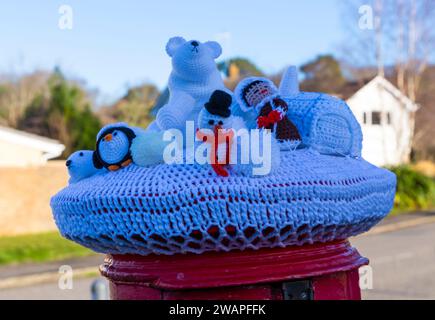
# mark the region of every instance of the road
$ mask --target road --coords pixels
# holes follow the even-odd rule
[[[90,288],[96,277],[91,277],[87,278],[74,279],[72,289],[59,289],[58,282],[49,282],[32,286],[0,290],[0,300],[32,300],[36,299],[49,300],[91,300],[91,292]]]
[[[362,255],[368,257],[373,271],[373,290],[363,290],[363,299],[435,299],[435,224],[428,224],[415,227],[394,232],[367,236],[360,236],[351,240],[352,244],[357,248]]]
[[[372,281],[373,289],[363,291],[363,299],[435,299],[435,223],[392,232],[375,235],[361,236],[351,239],[352,244],[357,247],[361,254],[369,258],[373,277]],[[46,283],[27,287],[0,290],[0,299],[91,299],[90,287],[96,277],[87,278],[73,279],[73,289],[60,290],[57,282]]]

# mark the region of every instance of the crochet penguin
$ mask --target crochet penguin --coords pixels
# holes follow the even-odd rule
[[[233,117],[231,114],[230,108],[232,104],[232,96],[226,92],[221,90],[217,90],[212,93],[210,98],[198,115],[198,129],[196,135],[198,139],[206,143],[210,143],[212,146],[210,163],[214,171],[220,176],[226,177],[229,175],[225,167],[230,164],[231,160],[232,147],[233,147],[234,129],[236,130],[243,126],[243,120],[237,117]],[[208,129],[207,132],[203,129]]]
[[[125,123],[115,123],[107,126],[101,129],[97,136],[96,149],[93,155],[93,161],[96,168],[106,168],[111,171],[115,171],[132,163],[131,147],[133,140],[137,136],[134,130],[126,125]]]
[[[94,175],[102,171],[101,168],[97,168],[94,164],[93,159],[93,151],[89,150],[81,150],[75,152],[69,156],[66,162],[66,166],[67,166],[70,177],[69,182],[70,184],[75,183],[79,181]]]

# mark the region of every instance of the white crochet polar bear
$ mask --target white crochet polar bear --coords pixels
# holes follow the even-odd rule
[[[172,59],[172,71],[169,78],[168,86],[170,93],[169,102],[159,110],[155,121],[150,125],[149,130],[159,130],[178,129],[184,131],[186,125],[186,121],[196,121],[199,113],[212,94],[216,90],[223,90],[229,92],[225,87],[220,73],[217,68],[215,61],[221,54],[222,50],[220,45],[216,42],[212,41],[202,43],[196,40],[187,41],[181,37],[173,37],[168,42],[166,46],[166,52]]]

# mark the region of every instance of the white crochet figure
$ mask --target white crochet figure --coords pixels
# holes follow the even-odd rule
[[[245,126],[242,118],[232,116],[230,108],[232,104],[232,96],[225,91],[217,90],[211,96],[209,101],[203,105],[205,106],[200,112],[198,116],[198,127],[201,129],[209,129],[213,131],[217,128],[224,129],[231,129],[238,130],[246,127]]]
[[[186,125],[186,121],[196,121],[200,110],[208,100],[215,90],[223,90],[229,92],[225,87],[220,73],[217,68],[215,60],[221,55],[222,48],[217,42],[211,41],[203,43],[195,40],[187,41],[181,37],[173,37],[168,42],[166,46],[166,52],[172,59],[172,71],[168,83],[170,94],[169,102],[159,110],[155,121],[150,125],[149,130],[157,130],[178,129],[184,131]]]
[[[237,130],[244,128],[244,124],[241,118],[231,116],[230,107],[232,103],[232,96],[225,91],[217,90],[211,96],[209,101],[205,103],[204,107],[200,112],[198,118],[198,125],[197,138],[211,145],[210,163],[215,173],[220,176],[227,177],[229,172],[225,168],[231,164],[234,157],[237,157]]]
[[[267,137],[267,133],[263,130],[257,136],[247,130],[244,120],[240,117],[232,116],[230,108],[232,104],[232,99],[231,95],[221,90],[216,90],[211,96],[209,101],[205,104],[198,117],[198,130],[196,134],[197,138],[203,142],[211,144],[210,161],[212,167],[216,174],[227,178],[230,174],[229,169],[234,172],[249,176],[256,175],[256,172],[263,172],[258,175],[265,175],[278,168],[280,164],[280,152],[278,142],[271,134]],[[251,156],[254,149],[261,150],[263,158],[267,163],[255,164]],[[263,146],[266,142],[266,138],[269,138],[270,144],[270,148]],[[239,138],[238,134],[245,135],[245,138]],[[267,168],[260,171],[259,167]]]

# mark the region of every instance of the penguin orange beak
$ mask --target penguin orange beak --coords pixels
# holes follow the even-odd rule
[[[110,142],[112,139],[112,134],[108,134],[104,137],[104,141],[106,141]]]

